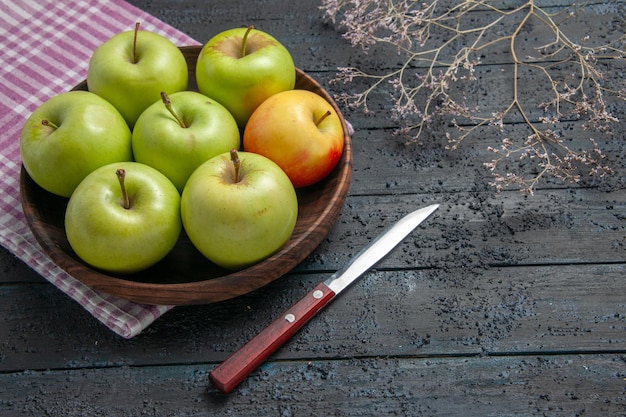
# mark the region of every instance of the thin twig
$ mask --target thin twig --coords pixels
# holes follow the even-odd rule
[[[504,118],[516,112],[530,129],[530,135],[524,138],[503,137],[501,148],[489,148],[495,155],[493,160],[485,164],[494,177],[493,186],[499,190],[514,185],[531,194],[544,176],[549,175],[565,181],[575,182],[580,180],[579,167],[587,165],[591,174],[600,176],[612,171],[604,162],[605,156],[591,137],[588,149],[574,149],[552,128],[563,120],[575,119],[584,121],[584,127],[601,133],[609,130],[607,125],[619,121],[606,108],[604,94],[611,94],[622,100],[626,99],[626,87],[612,88],[606,85],[598,63],[625,61],[626,35],[597,46],[591,46],[588,37],[577,43],[564,31],[564,24],[588,6],[589,1],[550,12],[532,0],[512,9],[501,9],[488,0],[433,0],[426,2],[415,0],[322,0],[322,8],[327,18],[343,31],[343,37],[366,52],[374,45],[386,45],[394,48],[405,59],[399,69],[392,69],[382,74],[371,74],[354,67],[339,68],[335,81],[348,83],[358,79],[369,81],[370,85],[361,91],[341,94],[337,98],[352,107],[359,107],[368,112],[368,102],[372,93],[388,84],[392,86],[392,115],[399,124],[398,132],[407,136],[409,142],[416,142],[436,117],[453,117],[452,123],[457,129],[456,135],[447,131],[448,149],[455,150],[480,128],[490,125],[503,130]],[[506,46],[513,62],[512,98],[500,108],[484,112],[492,116],[483,116],[450,94],[452,87],[475,79],[474,74],[481,62],[480,55],[501,44]],[[538,74],[547,82],[546,97],[521,99],[522,69]],[[531,20],[533,25],[546,28],[553,37],[540,46],[535,46],[533,54],[522,58],[518,53],[528,44],[522,34]],[[502,172],[503,160],[513,157],[532,160],[535,167],[524,173]],[[540,107],[548,116],[532,121],[529,108]],[[572,67],[572,83],[559,79],[564,67]],[[487,23],[477,26],[472,19],[479,11]]]

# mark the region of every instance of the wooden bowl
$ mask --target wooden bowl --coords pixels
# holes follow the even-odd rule
[[[319,244],[336,222],[347,196],[352,172],[352,155],[351,140],[346,123],[338,107],[331,97],[316,81],[298,69],[296,88],[309,90],[321,96],[333,106],[339,115],[343,124],[345,145],[342,157],[334,171],[320,183],[298,191],[299,213],[295,229],[290,239],[280,251],[263,261],[238,272],[227,271],[208,261],[191,243],[187,236],[183,233],[174,249],[158,264],[142,272],[130,275],[112,275],[93,269],[80,260],[71,248],[66,238],[64,227],[64,215],[68,199],[51,194],[35,184],[22,166],[20,188],[23,209],[28,223],[36,238],[44,250],[55,263],[75,278],[94,289],[140,303],[176,305],[212,303],[229,299],[252,291],[266,285],[287,273],[307,257]],[[188,62],[190,90],[195,90],[195,65],[201,46],[181,47]],[[86,91],[86,81],[73,88]]]

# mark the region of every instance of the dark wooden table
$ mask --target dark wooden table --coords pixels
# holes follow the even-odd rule
[[[131,341],[114,335],[69,298],[3,250],[0,256],[0,416],[135,416],[246,415],[255,416],[364,415],[449,416],[453,415],[626,416],[626,165],[624,128],[617,124],[614,139],[601,142],[616,172],[611,177],[572,185],[553,181],[543,182],[532,197],[513,190],[497,193],[488,185],[490,174],[481,164],[491,159],[486,147],[499,141],[497,132],[488,133],[453,152],[446,151],[441,128],[418,145],[405,146],[393,133],[388,100],[383,95],[373,98],[371,115],[345,109],[345,117],[354,124],[354,171],[350,194],[337,224],[313,254],[288,275],[251,294],[219,304],[175,308]],[[395,53],[367,55],[349,45],[333,27],[324,23],[316,1],[274,1],[134,0],[135,4],[203,43],[222,29],[251,24],[276,36],[292,51],[296,63],[334,93],[351,87],[331,84],[338,66],[358,65],[366,68],[399,63]],[[228,397],[209,386],[208,373],[306,292],[340,267],[384,227],[411,209],[437,201],[442,208],[365,277],[322,312]],[[581,25],[592,34],[609,24],[624,28],[619,2],[605,2]],[[496,86],[510,66],[505,60],[486,57],[483,68]],[[623,102],[614,106],[617,117],[626,118]],[[503,94],[485,94],[485,100],[506,100]],[[582,130],[581,121],[568,124],[572,131]]]

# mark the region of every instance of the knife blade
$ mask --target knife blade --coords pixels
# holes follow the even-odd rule
[[[310,291],[302,298],[243,346],[210,372],[209,377],[212,384],[221,392],[229,393],[291,337],[306,323],[341,292],[366,272],[386,255],[420,224],[438,208],[438,203],[409,213],[363,248],[345,267],[331,275],[328,279],[320,283]]]

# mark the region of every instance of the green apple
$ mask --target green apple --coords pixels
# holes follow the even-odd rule
[[[132,144],[135,161],[152,166],[167,176],[181,193],[188,178],[197,167],[214,156],[227,152],[233,148],[240,149],[240,132],[236,122],[228,110],[216,101],[200,93],[191,91],[176,92],[170,96],[162,92],[163,101],[156,102],[145,110],[136,122],[132,135]]]
[[[99,167],[114,162],[133,160],[131,141],[131,131],[121,115],[110,103],[97,95],[86,91],[71,91],[54,96],[43,103],[30,115],[22,129],[20,139],[20,151],[23,164],[30,177],[40,186],[49,192],[68,198],[77,186],[90,172]]]
[[[110,164],[99,168],[87,176],[78,186],[69,201],[65,215],[65,228],[68,241],[75,252],[84,262],[98,269],[114,273],[125,274],[137,272],[152,266],[167,255],[176,244],[182,229],[180,214],[180,195],[174,185],[160,172],[144,164],[136,162]]]
[[[238,270],[258,262],[270,256],[281,248],[289,239],[295,227],[298,214],[298,203],[295,189],[286,175],[274,162],[260,155],[233,150],[231,152],[216,156],[198,167],[190,177],[183,191],[181,199],[181,214],[184,228],[190,240],[197,249],[212,262],[227,269]]]
[[[288,50],[277,40],[269,34],[249,27],[250,28],[234,28],[220,33],[209,40],[203,47],[198,58],[196,68],[196,78],[199,91],[223,104],[233,115],[242,129],[255,108],[267,98],[278,92],[294,88],[296,73],[293,60]]]
[[[259,106],[248,121],[243,136],[243,146],[245,151],[258,153],[267,157],[279,165],[289,177],[296,188],[309,186],[322,180],[333,170],[342,156],[344,144],[344,132],[340,117],[331,105],[323,97],[306,90],[290,90],[272,96]]]
[[[139,30],[137,25],[134,30],[120,33],[112,37],[96,48],[89,62],[87,77],[88,89],[109,101],[118,109],[132,129],[139,115],[149,106],[160,99],[161,90],[171,93],[186,90],[188,85],[188,69],[186,60],[180,49],[164,36],[155,33]]]

